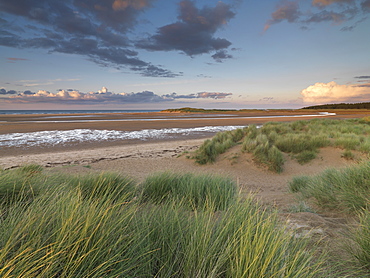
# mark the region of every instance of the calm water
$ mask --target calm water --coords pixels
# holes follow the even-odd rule
[[[154,112],[158,112],[162,110],[0,110],[0,115],[6,115],[27,114],[79,114],[86,113],[90,114],[107,113],[137,113]]]

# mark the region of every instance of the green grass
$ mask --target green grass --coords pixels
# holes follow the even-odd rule
[[[313,198],[316,200],[317,204],[323,207],[339,210],[343,212],[356,212],[365,209],[369,209],[370,197],[370,162],[365,162],[361,164],[348,167],[340,170],[334,169],[327,169],[321,173],[313,177],[295,177],[289,185],[292,192],[300,192],[306,199]]]
[[[292,213],[306,212],[315,213],[315,211],[311,208],[307,202],[303,201],[300,201],[295,204],[291,205],[289,208],[289,212]]]
[[[146,190],[146,185],[150,180],[145,181],[139,191],[134,187],[131,179],[114,174],[75,177],[67,176],[53,176],[43,172],[34,173],[31,181],[27,172],[15,170],[0,172],[1,180],[11,180],[15,183],[23,183],[25,179],[31,188],[40,188],[39,194],[31,196],[25,195],[29,202],[25,204],[23,199],[2,205],[1,212],[6,208],[7,214],[1,213],[0,222],[0,277],[177,277],[324,277],[324,258],[319,257],[312,248],[308,248],[306,240],[294,238],[279,221],[276,212],[264,210],[249,197],[241,199],[235,195],[234,185],[221,179],[200,176],[157,174],[161,183],[168,183],[171,190],[179,192],[167,194],[167,200],[157,199],[155,191]],[[204,195],[207,205],[194,206],[195,199]],[[192,185],[181,188],[171,185],[173,182],[183,186],[188,183]],[[226,201],[224,194],[229,194],[232,201]],[[212,188],[215,182],[221,185]]]
[[[190,205],[192,209],[202,209],[211,208],[217,210],[222,210],[226,208],[235,201],[237,190],[236,184],[231,179],[218,177],[207,175],[177,174],[165,172],[166,173],[159,173],[148,177],[141,185],[141,194],[140,198],[144,203],[149,201],[156,204],[164,203],[170,201],[179,202],[184,200]]]
[[[307,188],[310,181],[310,177],[306,176],[295,176],[289,183],[289,188],[292,193],[302,192]]]
[[[242,147],[242,151],[252,153],[256,162],[264,164],[271,170],[277,172],[283,171],[284,160],[282,153],[287,153],[292,155],[300,164],[304,164],[316,158],[320,148],[331,146],[348,150],[357,150],[366,154],[370,154],[370,122],[365,118],[361,119],[336,120],[324,119],[315,119],[307,121],[298,121],[287,123],[271,122],[264,124],[260,129],[253,125],[243,129],[219,133],[213,138],[204,142],[197,151],[194,157],[197,163],[202,164],[211,163],[215,162],[219,154],[223,153],[241,141]]]
[[[359,227],[355,230],[353,230],[353,234],[350,236],[355,244],[355,245],[352,244],[348,246],[351,253],[358,263],[365,269],[370,273],[370,210],[364,210],[360,215],[360,223]]]
[[[291,192],[300,194],[302,201],[314,201],[323,209],[335,210],[336,212],[349,214],[359,218],[359,226],[351,230],[351,233],[346,236],[350,239],[346,245],[351,254],[356,266],[357,263],[366,273],[355,277],[367,277],[370,273],[370,160],[357,165],[353,165],[339,170],[330,168],[314,176],[295,176],[289,184],[289,188]]]
[[[355,159],[355,155],[349,150],[345,150],[342,154],[341,157],[342,157],[348,160],[353,160]]]
[[[292,153],[297,154],[306,151],[314,151],[319,148],[324,147],[330,145],[330,142],[328,138],[322,135],[302,134],[298,134],[290,133],[280,137],[276,140],[275,145],[282,151],[288,153]]]
[[[218,155],[223,153],[227,150],[234,146],[243,138],[245,133],[244,129],[236,129],[236,130],[217,133],[211,140],[207,139],[200,147],[196,153],[194,157],[197,163],[201,164],[214,163]]]
[[[304,150],[293,157],[299,162],[297,163],[299,163],[303,165],[309,162],[317,157],[317,151],[315,150]]]
[[[44,183],[43,179],[41,175],[39,175],[42,171],[42,167],[35,165],[28,165],[17,169],[13,171],[0,171],[0,207],[5,206],[9,206],[14,203],[22,202],[27,203],[31,201],[35,197],[39,194],[42,189],[40,185]]]
[[[135,196],[136,182],[130,178],[126,177],[123,177],[118,174],[112,173],[103,173],[101,174],[92,174],[84,176],[72,178],[68,182],[73,189],[79,190],[82,197],[87,199],[98,200],[103,198],[107,198],[112,201],[122,201],[125,197],[129,200]]]

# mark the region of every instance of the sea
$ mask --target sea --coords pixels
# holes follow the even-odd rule
[[[154,112],[158,112],[162,110],[0,110],[0,115],[10,115],[31,114],[90,114],[109,113],[137,113]]]
[[[12,147],[20,148],[39,147],[51,147],[59,145],[65,145],[76,144],[86,142],[95,142],[116,141],[121,140],[125,141],[136,140],[149,141],[155,139],[174,139],[203,138],[210,137],[218,132],[235,130],[235,129],[247,127],[245,126],[208,126],[188,128],[173,128],[151,129],[145,129],[134,131],[110,130],[86,129],[60,130],[42,131],[23,133],[16,133],[0,134],[0,149]],[[161,110],[0,110],[0,115],[31,114],[75,114],[122,113],[149,112],[158,112]],[[324,114],[308,115],[297,115],[292,117],[298,117],[309,116],[316,117],[327,116],[332,113],[322,113]],[[275,116],[262,116],[260,117],[248,117],[251,118],[267,118]],[[169,118],[157,119],[154,120],[172,120]],[[210,119],[219,119],[214,114],[215,118],[207,118]],[[141,119],[149,121],[155,119]],[[202,118],[192,118],[196,120]],[[277,116],[280,117],[289,117],[287,116]],[[82,120],[85,121],[92,121],[90,120]],[[0,125],[3,123],[0,120]]]
[[[120,140],[127,141],[134,140],[149,141],[155,139],[181,139],[194,138],[194,136],[204,137],[211,136],[218,132],[242,128],[245,126],[203,126],[205,127],[183,128],[144,129],[142,130],[132,131],[110,130],[86,129],[60,130],[42,131],[23,133],[16,133],[0,134],[0,149],[12,147],[20,148],[41,147],[49,147],[76,144],[86,142],[97,142],[116,141]],[[162,110],[0,110],[0,115],[8,115],[57,114],[90,114],[88,115],[103,113],[135,113],[158,112]],[[152,119],[144,119],[147,120],[154,120]]]

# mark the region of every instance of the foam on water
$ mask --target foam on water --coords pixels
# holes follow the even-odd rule
[[[61,131],[57,130],[49,131],[43,131],[28,133],[13,133],[0,135],[0,147],[29,147],[63,145],[65,144],[87,142],[96,142],[116,140],[130,140],[135,139],[144,140],[168,138],[183,136],[187,136],[193,134],[216,133],[216,132],[232,130],[239,128],[243,128],[245,126],[204,126],[206,127],[186,128],[149,129],[137,131],[98,130],[86,129],[78,129]]]

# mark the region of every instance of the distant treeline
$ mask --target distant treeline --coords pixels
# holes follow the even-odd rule
[[[263,109],[239,109],[241,110],[233,109],[207,109],[199,108],[183,107],[185,108],[169,109],[163,110],[160,112],[174,112],[193,113],[195,112],[200,113],[206,113],[225,112],[233,112],[238,111],[243,112],[258,111],[265,110]]]
[[[318,105],[314,106],[310,106],[302,108],[303,109],[370,109],[370,102],[365,102],[361,103],[346,103],[332,104]]]
[[[234,109],[205,109],[199,108],[183,107],[185,108],[172,109],[168,109],[161,111],[164,112],[189,112],[187,113],[194,112],[203,112],[201,113],[209,112],[222,112],[237,111]]]

